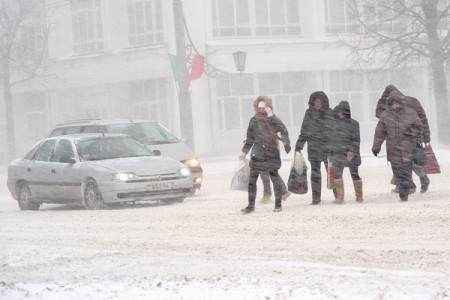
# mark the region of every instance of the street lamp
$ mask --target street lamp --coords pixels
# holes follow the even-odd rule
[[[246,54],[248,53],[241,51],[237,51],[232,54],[234,59],[235,64],[237,71],[239,71],[242,75],[242,73],[245,69],[246,59]]]

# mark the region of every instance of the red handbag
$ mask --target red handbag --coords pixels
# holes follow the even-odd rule
[[[426,144],[426,145],[424,149],[427,161],[425,166],[424,167],[424,171],[428,174],[436,174],[441,173],[439,164],[432,148],[430,144]]]

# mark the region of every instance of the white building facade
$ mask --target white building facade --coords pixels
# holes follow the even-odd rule
[[[195,151],[201,156],[240,153],[249,120],[254,113],[252,102],[257,95],[268,95],[273,99],[275,113],[288,127],[293,145],[297,139],[310,94],[320,89],[329,96],[331,108],[343,100],[350,101],[352,117],[360,122],[362,138],[362,151],[371,152],[363,147],[371,144],[376,121],[374,108],[386,85],[395,84],[405,93],[419,98],[432,122],[435,109],[430,98],[429,74],[426,68],[416,68],[397,72],[380,70],[381,63],[368,65],[356,70],[348,48],[341,42],[342,38],[351,38],[353,22],[347,11],[346,0],[182,0],[187,28],[186,42],[192,45],[209,65],[220,70],[214,74],[205,74],[190,83]],[[17,154],[21,155],[34,143],[45,136],[55,124],[74,119],[109,118],[149,119],[158,120],[180,137],[182,130],[177,86],[168,55],[176,53],[173,5],[173,0],[46,0],[48,13],[52,20],[48,58],[45,68],[46,79],[29,82],[14,89]],[[241,75],[236,69],[232,54],[237,51],[247,52],[245,71]]]

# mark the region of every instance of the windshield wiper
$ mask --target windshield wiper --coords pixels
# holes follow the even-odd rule
[[[175,142],[167,141],[151,141],[146,144],[150,145],[163,144],[173,143]]]

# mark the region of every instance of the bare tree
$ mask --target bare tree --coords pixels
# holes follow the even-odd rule
[[[15,136],[14,109],[12,93],[13,86],[19,83],[32,79],[38,75],[38,71],[41,65],[45,60],[47,53],[49,26],[45,16],[44,0],[0,0],[0,81],[2,85],[5,111],[6,129],[6,133],[8,146],[7,155],[8,160],[15,159]]]
[[[356,43],[347,43],[351,48],[355,61],[364,62],[379,60],[384,62],[383,69],[393,69],[408,66],[426,66],[430,67],[437,114],[438,136],[440,143],[450,144],[450,116],[446,72],[446,65],[450,52],[450,20],[449,11],[450,7],[449,0],[351,0],[351,9],[354,19],[359,24],[357,28],[360,40]]]

